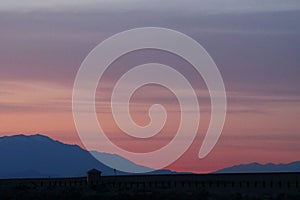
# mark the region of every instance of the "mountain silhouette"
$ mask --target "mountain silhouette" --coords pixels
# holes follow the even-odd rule
[[[90,153],[95,157],[101,161],[101,160],[105,160],[107,164],[111,165],[112,166],[118,166],[123,165],[121,166],[125,169],[136,172],[154,171],[153,170],[153,169],[143,166],[135,164],[135,163],[120,156],[116,154],[102,153],[95,151],[91,151]]]
[[[244,164],[234,166],[222,169],[215,172],[216,173],[254,173],[281,172],[300,172],[300,161],[297,161],[293,162],[285,164],[275,164],[271,163],[265,164],[256,163]]]
[[[114,170],[95,159],[89,152],[76,145],[65,144],[43,135],[37,134],[32,136],[18,135],[0,137],[0,155],[1,159],[0,174],[0,178],[22,178],[53,177],[69,177],[84,176],[89,169],[96,168],[102,171],[102,175],[114,175]],[[127,166],[129,166],[134,170],[136,166],[139,169],[150,169],[136,164],[117,155],[97,152],[93,152],[99,156]],[[165,170],[159,170],[152,173],[162,174],[160,173],[172,173],[171,171]],[[117,171],[117,175],[122,175],[127,173]]]
[[[96,151],[89,152],[76,145],[65,144],[59,141],[54,140],[44,135],[37,134],[28,136],[24,135],[5,136],[0,138],[0,156],[1,160],[0,171],[0,178],[32,178],[55,177],[70,177],[85,176],[87,171],[93,168],[101,170],[103,175],[115,175],[115,170],[107,166],[100,162],[91,155],[91,153],[98,158],[105,159],[111,163],[125,166],[136,171],[152,170],[150,168],[136,164],[118,155],[114,154],[96,152]],[[288,164],[275,164],[271,163],[265,164],[254,163],[237,165],[219,170],[213,173],[241,173],[286,172],[300,172],[300,161],[296,161]],[[176,173],[169,170],[156,170],[150,174],[171,174]],[[118,175],[126,175],[127,173],[116,171]]]

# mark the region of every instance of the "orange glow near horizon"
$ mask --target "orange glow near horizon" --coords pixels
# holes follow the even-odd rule
[[[203,137],[208,125],[210,115],[202,105],[203,111],[201,114],[201,120],[198,135],[190,149],[178,160],[168,168],[179,171],[208,172],[214,171],[218,169],[242,163],[257,162],[265,163],[269,162],[282,163],[293,161],[298,159],[298,155],[291,153],[297,146],[297,140],[299,129],[298,121],[300,113],[294,106],[300,106],[298,102],[292,104],[283,102],[283,103],[264,101],[260,99],[261,104],[256,106],[256,110],[251,110],[251,106],[244,105],[243,103],[231,103],[230,98],[240,98],[239,94],[231,95],[229,92],[229,101],[227,118],[221,138],[212,152],[204,160],[199,160],[197,156]],[[66,143],[77,144],[84,148],[77,134],[73,120],[71,105],[72,88],[54,84],[41,82],[36,83],[24,82],[1,82],[1,97],[0,101],[1,105],[6,105],[5,112],[0,113],[0,118],[1,136],[19,134],[25,134],[29,135],[37,133],[43,134]],[[155,149],[165,145],[168,139],[176,129],[178,121],[178,113],[176,109],[170,112],[169,117],[170,123],[162,133],[165,139],[158,137],[155,142],[141,143],[140,141],[124,139],[113,121],[112,117],[107,111],[107,107],[102,106],[98,107],[99,119],[108,134],[116,144],[124,148],[141,152]],[[153,103],[152,101],[135,108],[134,105],[131,110],[133,118],[137,123],[145,125],[148,121],[147,114],[148,103]],[[135,98],[139,99],[138,94]],[[174,109],[171,105],[170,109]]]

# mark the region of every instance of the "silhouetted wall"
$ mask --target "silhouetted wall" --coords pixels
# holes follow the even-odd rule
[[[93,186],[111,191],[141,191],[145,192],[158,191],[172,191],[193,193],[201,191],[206,191],[217,194],[232,194],[237,193],[254,196],[257,195],[259,196],[264,195],[275,196],[281,194],[298,195],[300,198],[300,173],[270,173],[236,174],[205,174],[201,175],[191,174],[159,175],[143,175],[121,176],[102,176],[101,178],[94,172],[91,176],[72,178],[51,178],[29,179],[4,179],[0,180],[0,189],[2,190],[14,188],[21,188],[23,187],[42,190],[45,189],[66,188],[70,187],[75,188],[91,188],[91,182]]]

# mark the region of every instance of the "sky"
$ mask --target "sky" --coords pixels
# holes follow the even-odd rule
[[[206,86],[201,77],[196,76],[185,61],[169,53],[151,50],[131,53],[111,65],[104,79],[100,82],[96,97],[97,102],[96,106],[99,122],[113,141],[121,147],[132,151],[147,152],[166,145],[176,130],[179,118],[178,103],[172,93],[164,88],[154,85],[141,88],[134,94],[130,108],[133,119],[140,125],[147,125],[149,119],[147,112],[150,105],[158,102],[165,106],[168,112],[168,119],[162,132],[155,138],[155,142],[135,140],[124,135],[118,128],[113,120],[109,106],[111,91],[115,82],[123,71],[138,64],[153,61],[169,65],[185,74],[195,87],[201,109],[201,119],[198,134],[192,145],[185,154],[168,168],[176,171],[208,172],[234,165],[253,162],[268,163],[284,163],[300,160],[300,127],[299,123],[300,115],[300,55],[300,2],[296,0],[282,1],[278,0],[178,1],[146,1],[130,0],[98,1],[94,0],[82,1],[43,1],[31,0],[23,2],[13,0],[0,2],[0,136],[22,134],[30,135],[38,133],[46,135],[66,143],[77,144],[84,147],[77,134],[72,114],[72,90],[76,74],[83,60],[94,47],[107,38],[121,31],[139,27],[153,26],[169,28],[185,33],[200,43],[211,56],[217,65],[223,78],[226,89],[228,105],[226,122],[220,139],[211,153],[204,159],[198,159],[198,151],[209,123],[210,113],[210,102]]]

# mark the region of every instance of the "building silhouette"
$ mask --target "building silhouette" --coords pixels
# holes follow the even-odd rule
[[[6,192],[12,192],[17,189],[21,190],[25,188],[27,192],[34,191],[62,191],[66,190],[71,191],[79,191],[83,192],[93,190],[97,195],[106,194],[132,194],[130,195],[141,194],[147,195],[156,194],[164,194],[164,193],[193,196],[208,194],[225,198],[226,197],[231,198],[235,195],[240,195],[240,197],[254,198],[275,199],[300,199],[300,173],[250,173],[228,174],[183,174],[161,175],[141,175],[107,176],[101,176],[101,172],[96,169],[88,170],[86,177],[64,178],[44,178],[22,179],[0,179],[0,196]]]

